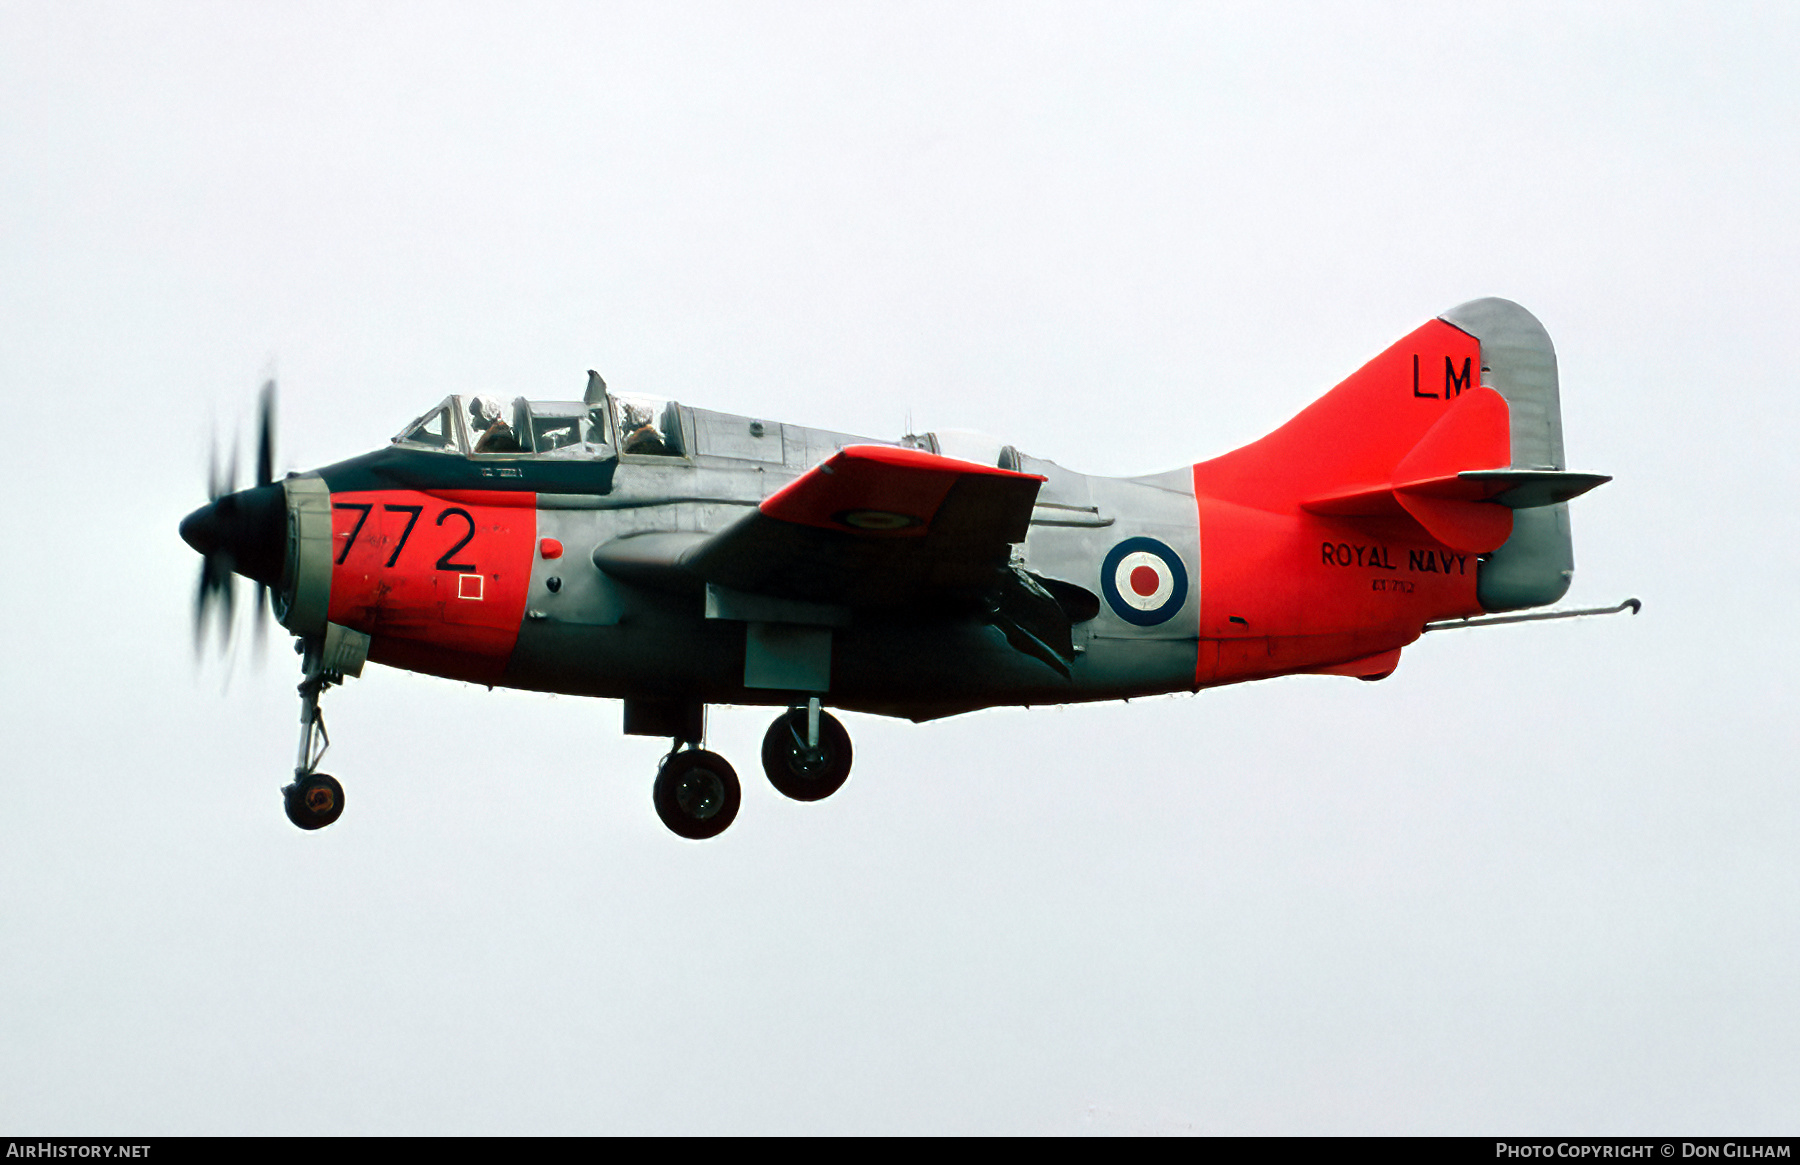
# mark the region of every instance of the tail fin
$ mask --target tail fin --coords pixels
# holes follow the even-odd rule
[[[1501,611],[1553,603],[1567,591],[1574,567],[1566,501],[1609,479],[1566,472],[1555,353],[1545,329],[1528,311],[1509,301],[1490,297],[1456,307],[1406,336],[1268,437],[1196,467],[1196,487],[1215,497],[1265,509],[1300,509],[1331,515],[1407,515],[1432,538],[1455,550],[1486,554],[1478,569],[1476,599],[1486,611]]]

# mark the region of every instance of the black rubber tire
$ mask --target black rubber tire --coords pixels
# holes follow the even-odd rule
[[[659,818],[673,833],[691,840],[704,840],[720,835],[734,820],[741,805],[741,786],[734,769],[723,757],[709,751],[694,749],[675,753],[664,762],[657,776],[653,791],[653,802]]]
[[[813,764],[806,763],[802,746],[806,733],[807,713],[805,709],[792,709],[776,719],[765,735],[762,750],[762,761],[766,776],[777,791],[794,800],[810,802],[825,799],[842,787],[850,773],[853,755],[849,733],[835,717],[821,709],[819,732],[819,756]]]
[[[295,826],[308,831],[320,829],[333,823],[341,816],[345,805],[345,796],[341,784],[329,774],[314,773],[301,779],[283,789],[285,807],[288,818]]]

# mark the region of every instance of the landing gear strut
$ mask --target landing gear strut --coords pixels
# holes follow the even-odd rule
[[[765,772],[773,786],[786,797],[802,801],[821,801],[842,787],[849,775],[852,761],[852,748],[848,733],[837,719],[821,709],[819,698],[813,697],[806,705],[793,707],[773,722],[765,736],[762,749],[762,761]]]
[[[343,682],[343,673],[324,668],[323,643],[309,638],[302,641],[304,679],[298,688],[301,698],[301,730],[293,783],[282,788],[286,813],[291,823],[304,830],[317,830],[335,822],[342,813],[345,802],[343,787],[334,777],[316,770],[330,744],[320,708],[320,695],[329,687]]]

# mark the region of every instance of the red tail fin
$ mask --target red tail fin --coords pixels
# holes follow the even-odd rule
[[[1481,385],[1481,349],[1478,339],[1441,320],[1433,320],[1402,339],[1280,428],[1258,441],[1195,467],[1196,489],[1218,500],[1280,513],[1301,509],[1327,514],[1410,515],[1433,539],[1457,551],[1485,553],[1505,543],[1513,527],[1511,510],[1488,501],[1500,488],[1458,477],[1462,471],[1500,469],[1511,464],[1508,403],[1498,393]]]

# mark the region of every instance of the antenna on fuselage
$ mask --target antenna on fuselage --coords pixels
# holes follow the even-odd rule
[[[605,382],[601,376],[591,368],[587,373],[588,378],[586,390],[584,397],[584,405],[593,406],[603,403],[606,397],[607,390]]]

